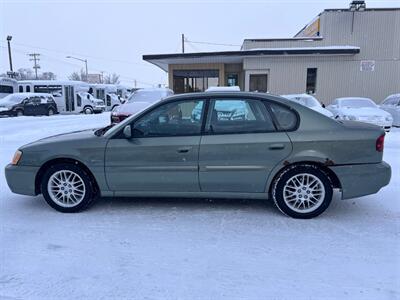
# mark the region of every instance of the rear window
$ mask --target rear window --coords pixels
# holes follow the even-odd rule
[[[296,113],[292,110],[291,109],[281,105],[273,103],[271,103],[270,106],[273,113],[276,119],[281,130],[289,131],[294,130],[295,130],[298,124],[298,118]]]

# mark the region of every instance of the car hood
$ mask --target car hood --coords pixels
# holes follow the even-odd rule
[[[365,107],[363,108],[344,108],[340,109],[340,112],[346,115],[359,116],[375,116],[386,117],[391,115],[387,112],[379,108],[373,108]]]
[[[29,147],[36,145],[51,143],[63,142],[76,141],[97,138],[97,136],[93,133],[98,129],[89,129],[87,130],[83,130],[60,134],[55,135],[40,139],[34,142],[24,145],[21,149]]]
[[[0,101],[0,107],[3,107],[10,108],[17,104],[18,104],[18,103],[10,101]]]

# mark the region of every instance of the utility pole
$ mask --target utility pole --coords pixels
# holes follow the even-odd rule
[[[38,77],[37,70],[40,69],[40,65],[38,65],[38,63],[40,60],[39,58],[40,54],[38,53],[32,53],[27,55],[34,58],[29,59],[31,60],[29,61],[34,61],[34,65],[33,67],[35,70],[35,77],[37,81]]]
[[[185,38],[184,34],[181,34],[182,49],[182,53],[185,53]]]
[[[7,36],[8,50],[9,58],[10,70],[12,74],[13,72],[12,59],[11,50],[10,41],[12,40],[12,36]],[[14,77],[12,76],[11,76],[12,78]]]

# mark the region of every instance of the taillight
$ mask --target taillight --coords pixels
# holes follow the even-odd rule
[[[376,151],[381,152],[383,152],[384,146],[384,140],[385,134],[384,134],[380,136],[379,136],[377,140],[376,141]]]

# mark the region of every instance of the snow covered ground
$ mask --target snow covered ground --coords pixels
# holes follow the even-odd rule
[[[70,299],[77,298],[100,299],[219,299],[269,299],[273,298],[298,299],[332,298],[341,299],[400,299],[400,129],[394,129],[386,138],[384,159],[391,164],[393,175],[390,185],[381,190],[378,194],[347,201],[335,200],[325,214],[314,220],[295,220],[284,216],[270,203],[265,204],[260,201],[133,199],[102,199],[89,210],[79,214],[61,214],[48,207],[41,196],[31,197],[12,194],[6,185],[3,168],[11,159],[14,152],[20,145],[52,134],[105,125],[109,122],[109,114],[95,115],[0,118],[0,251],[0,299]]]

